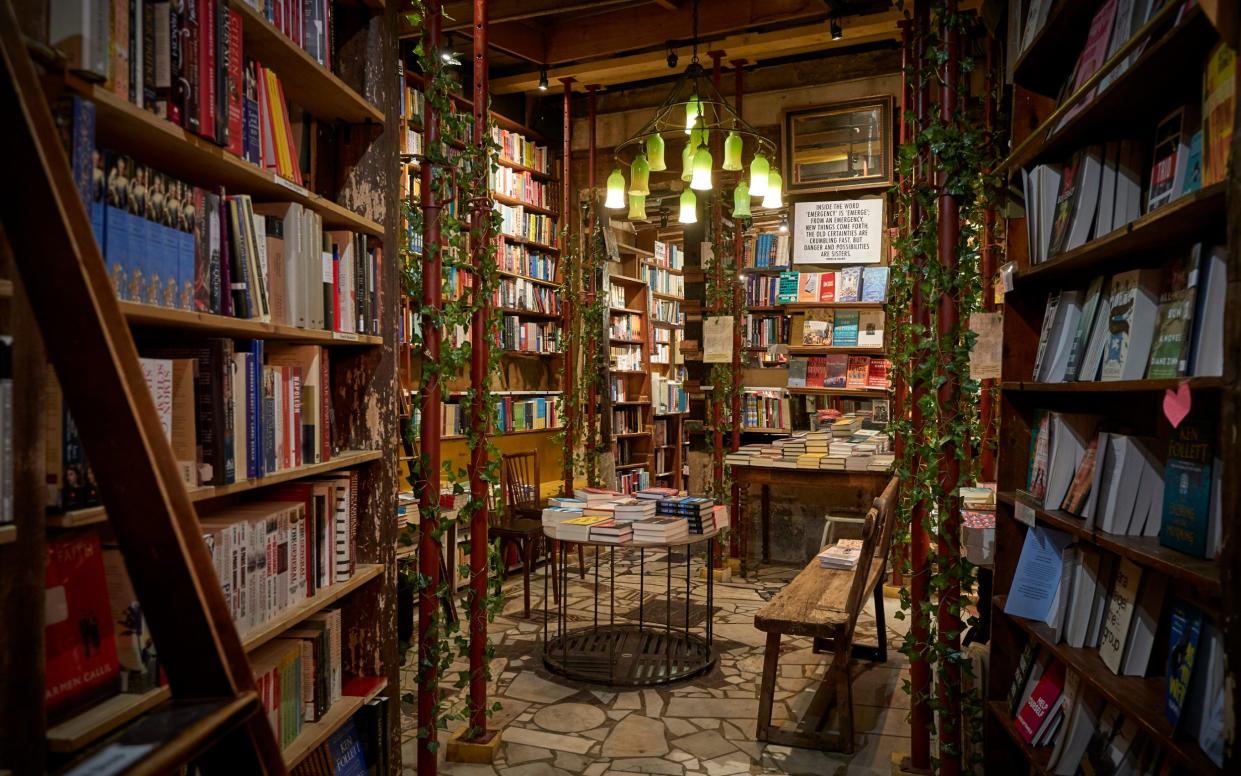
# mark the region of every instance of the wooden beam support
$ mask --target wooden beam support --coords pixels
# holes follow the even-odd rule
[[[578,0],[574,2],[565,2],[565,0],[493,0],[489,14],[492,24],[496,25],[514,21],[532,19],[581,11],[595,11],[613,6],[627,6],[646,5],[650,0]],[[453,2],[445,6],[444,13],[446,18],[445,31],[465,30],[470,28],[473,11],[472,2]]]

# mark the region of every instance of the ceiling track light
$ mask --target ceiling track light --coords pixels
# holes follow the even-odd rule
[[[838,17],[832,16],[830,20],[830,25],[831,39],[834,41],[839,41],[843,39],[843,29]]]
[[[546,91],[549,89],[548,70],[545,65],[540,68],[540,77],[538,85],[538,89],[541,91]]]
[[[676,69],[678,62],[678,56],[674,46],[669,43],[667,53],[666,61],[669,69]]]

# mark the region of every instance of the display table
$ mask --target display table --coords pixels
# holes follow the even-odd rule
[[[705,574],[705,621],[691,630],[691,605],[694,592],[692,562],[696,549],[706,547],[701,557],[706,568],[714,552],[717,533],[690,536],[670,543],[630,543],[618,545],[594,542],[574,542],[596,548],[591,619],[572,620],[568,610],[570,576],[564,552],[553,570],[548,563],[544,577],[543,661],[548,671],[578,681],[616,687],[634,687],[666,684],[705,673],[713,667],[717,657],[713,647],[713,574]],[[638,621],[616,618],[616,555],[638,557]],[[647,619],[646,555],[664,555],[663,616]],[[683,547],[684,577],[684,622],[673,626],[674,565],[680,564],[673,553]],[[558,574],[560,595],[554,604],[548,590],[551,573]],[[601,572],[606,578],[608,589],[607,601],[601,601],[599,582]],[[681,571],[677,569],[676,586],[681,584]]]

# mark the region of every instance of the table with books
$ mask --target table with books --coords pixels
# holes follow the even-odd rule
[[[695,585],[693,569],[696,558],[701,569],[709,567],[719,531],[727,526],[727,509],[707,498],[687,496],[672,488],[649,488],[629,496],[600,488],[580,488],[572,498],[552,498],[542,517],[545,534],[551,539],[594,547],[594,566],[584,583],[591,585],[588,613],[570,611],[572,592],[566,552],[544,576],[543,661],[549,671],[579,681],[610,686],[631,687],[665,684],[705,673],[713,667],[717,656],[713,647],[713,575],[709,573]],[[635,574],[637,587],[636,609],[629,589],[622,591],[618,611],[617,583],[633,585]],[[559,596],[549,596],[550,574],[557,574]]]
[[[887,434],[877,428],[865,428],[865,417],[851,414],[833,418],[829,426],[806,432],[797,432],[787,437],[763,443],[745,445],[725,456],[733,480],[740,488],[739,516],[745,514],[744,505],[752,486],[760,487],[761,557],[763,563],[769,562],[770,506],[771,486],[815,488],[816,497],[827,507],[862,513],[887,484],[894,459]],[[744,541],[749,532],[739,527]],[[743,562],[747,553],[743,547]]]

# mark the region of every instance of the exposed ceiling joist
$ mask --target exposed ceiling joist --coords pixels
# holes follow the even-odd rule
[[[649,5],[652,0],[490,0],[488,7],[489,21],[494,25],[508,22],[532,19],[571,12],[605,9],[611,6]],[[453,2],[444,4],[445,30],[456,30],[468,27],[472,18],[473,6],[472,2]]]

